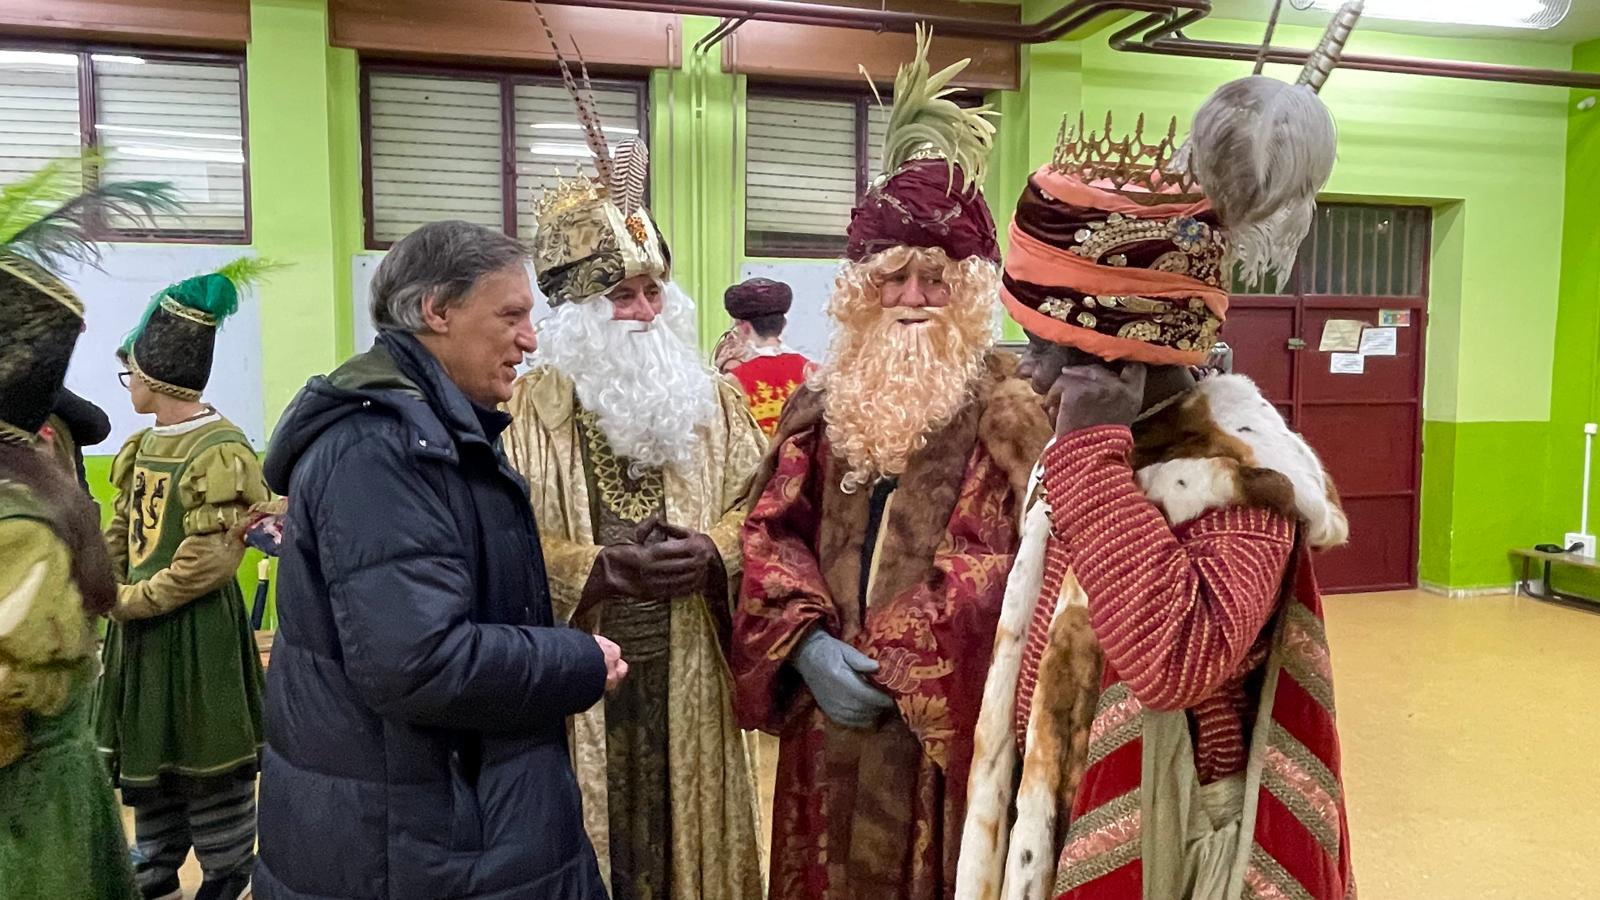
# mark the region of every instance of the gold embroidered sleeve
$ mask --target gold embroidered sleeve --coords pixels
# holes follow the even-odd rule
[[[560,621],[570,621],[579,604],[585,586],[589,578],[601,549],[598,545],[575,542],[541,530],[540,536],[554,615]]]
[[[754,478],[767,450],[768,440],[752,414],[740,388],[725,378],[720,384],[720,397],[727,429],[727,447],[723,474],[722,515],[710,530],[709,535],[718,548],[730,581],[730,597],[737,597],[742,564],[741,537]]]
[[[259,461],[246,445],[228,442],[205,451],[188,466],[180,488],[186,534],[167,567],[141,582],[121,586],[112,616],[120,620],[149,618],[166,614],[214,590],[236,577],[245,549],[243,544],[228,533],[248,516],[251,506],[264,501],[271,495],[264,482]]]

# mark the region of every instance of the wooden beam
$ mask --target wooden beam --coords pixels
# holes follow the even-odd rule
[[[892,85],[898,66],[911,60],[915,52],[914,35],[853,29],[748,21],[724,42],[723,69],[761,79],[807,83],[865,86],[857,65],[864,65],[875,82],[885,86]],[[1020,54],[1016,43],[968,38],[934,38],[929,61],[935,71],[962,58],[971,58],[971,63],[953,83],[972,90],[1018,90],[1020,83]]]
[[[56,0],[3,0],[0,4],[0,32],[13,36],[79,41],[238,49],[250,41],[249,0]]]
[[[504,63],[515,62],[552,63],[555,58],[532,3],[501,0],[332,0],[330,8],[330,44],[380,56],[460,62]],[[547,6],[545,13],[569,57],[567,41],[575,41],[589,64],[599,70],[673,68],[679,64],[681,33],[677,15],[564,6]]]

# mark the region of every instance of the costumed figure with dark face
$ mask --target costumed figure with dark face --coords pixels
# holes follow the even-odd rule
[[[1334,162],[1335,124],[1317,95],[1360,11],[1356,2],[1342,10],[1297,85],[1255,75],[1222,86],[1198,111],[1186,145],[1145,139],[1142,122],[1126,139],[1066,129],[1053,161],[1034,173],[1017,205],[1001,292],[1007,309],[1031,337],[1022,372],[1058,405],[1056,437],[1041,459],[998,629],[977,733],[957,895],[965,900],[1064,898],[1068,900],[1238,900],[1243,897],[1347,898],[1354,895],[1328,650],[1310,551],[1342,544],[1348,528],[1331,481],[1317,457],[1247,377],[1225,374],[1193,379],[1215,348],[1236,266],[1247,282],[1291,266]]]
[[[964,110],[946,98],[946,86],[966,62],[930,75],[927,35],[920,34],[916,59],[897,75],[883,173],[851,216],[847,257],[828,308],[837,332],[822,367],[786,405],[743,533],[746,575],[735,621],[733,661],[741,723],[779,736],[770,896],[779,900],[868,897],[931,900],[951,896],[973,729],[1006,577],[1012,563],[1028,474],[1050,431],[1040,401],[1010,373],[1014,360],[993,351],[999,255],[993,221],[979,188],[994,130],[983,110]]]

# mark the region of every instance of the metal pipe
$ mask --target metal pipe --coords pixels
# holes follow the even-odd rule
[[[1576,88],[1600,88],[1600,74],[1491,64],[1351,54],[1346,53],[1340,61],[1340,68],[1400,74],[1417,75],[1496,82]],[[1124,42],[1115,49],[1133,52],[1212,59],[1254,61],[1260,51],[1254,46],[1176,37]],[[1310,55],[1310,51],[1275,47],[1268,49],[1265,55],[1268,62],[1303,66]]]
[[[542,0],[549,5],[567,5],[676,14],[691,14],[805,25],[912,33],[920,23],[940,34],[1032,44],[1050,42],[1104,15],[1121,12],[1166,13],[1176,10],[1211,10],[1211,0],[1071,0],[1033,25],[942,15],[931,15],[913,12],[827,5],[790,0]]]
[[[1031,44],[1051,42],[1110,13],[1145,13],[1135,26],[1122,29],[1112,38],[1111,47],[1123,51],[1187,57],[1304,65],[1311,51],[1191,39],[1180,34],[1182,28],[1211,14],[1212,0],[1070,0],[1034,24],[995,22],[950,15],[927,15],[915,12],[842,6],[796,0],[542,0],[548,4],[715,16],[723,18],[909,33],[923,23],[939,34]],[[1575,88],[1600,88],[1600,74],[1469,62],[1345,54],[1340,64],[1344,68],[1391,73]]]

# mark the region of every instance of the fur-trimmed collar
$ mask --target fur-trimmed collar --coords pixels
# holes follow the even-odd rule
[[[1221,375],[1202,380],[1185,398],[1135,428],[1135,466],[1140,486],[1174,526],[1191,520],[1209,510],[1230,505],[1266,506],[1302,523],[1308,544],[1319,550],[1344,544],[1348,536],[1348,523],[1331,480],[1317,455],[1301,437],[1290,430],[1282,417],[1251,380],[1241,375]]]

